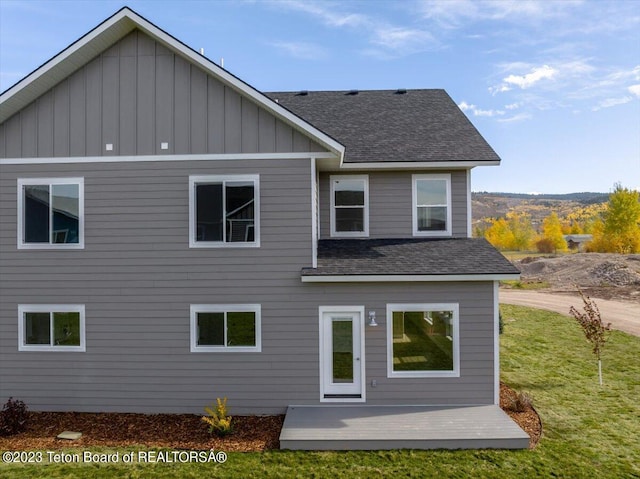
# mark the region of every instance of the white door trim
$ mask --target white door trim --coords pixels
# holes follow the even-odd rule
[[[364,322],[365,310],[364,306],[319,306],[319,354],[320,402],[366,402],[365,394],[366,390],[365,386],[366,382],[365,375],[365,345],[364,338],[365,326]],[[327,375],[327,366],[329,364],[328,350],[331,346],[331,341],[326,336],[325,331],[326,315],[331,313],[344,314],[352,317],[356,336],[354,339],[354,347],[359,347],[359,359],[354,367],[354,380],[359,380],[359,394],[353,397],[324,397],[328,394],[332,394],[330,381]]]

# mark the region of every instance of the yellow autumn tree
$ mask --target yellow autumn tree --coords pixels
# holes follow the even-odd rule
[[[604,222],[595,224],[593,230],[593,240],[588,248],[592,251],[626,254],[640,253],[640,193],[636,190],[624,188],[618,182],[610,196],[604,216]]]
[[[563,235],[562,226],[556,213],[553,212],[543,220],[542,231],[542,237],[552,245],[554,251],[567,251],[568,247],[567,243]]]
[[[502,250],[530,250],[535,236],[535,232],[531,224],[530,216],[526,213],[508,212],[505,218],[493,219],[490,225],[485,231],[484,237],[495,247]]]

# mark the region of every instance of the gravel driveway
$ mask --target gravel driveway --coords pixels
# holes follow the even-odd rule
[[[501,303],[525,306],[557,312],[569,316],[569,310],[572,305],[581,311],[583,304],[580,297],[535,291],[525,291],[500,288],[499,299]],[[592,297],[600,311],[603,322],[612,324],[612,328],[635,335],[640,337],[640,305],[628,302],[601,299]]]

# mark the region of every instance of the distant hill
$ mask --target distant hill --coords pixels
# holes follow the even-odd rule
[[[584,192],[565,194],[534,194],[475,192],[472,195],[472,219],[474,226],[486,218],[496,218],[505,216],[508,211],[525,212],[531,216],[533,225],[539,225],[544,218],[554,211],[561,217],[565,216],[572,211],[590,205],[608,202],[609,193]]]

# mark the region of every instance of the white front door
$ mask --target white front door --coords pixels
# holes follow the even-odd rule
[[[364,307],[341,307],[320,307],[320,349],[321,401],[364,401],[363,385],[364,365],[364,338],[363,334],[364,318]]]

